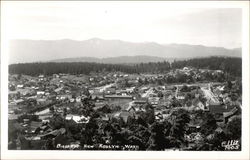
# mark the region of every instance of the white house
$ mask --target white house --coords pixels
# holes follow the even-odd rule
[[[37,95],[44,95],[46,93],[43,91],[37,91]]]
[[[89,115],[88,117],[76,115],[67,115],[66,118],[66,120],[71,120],[71,119],[75,121],[77,123],[88,123],[90,119]]]

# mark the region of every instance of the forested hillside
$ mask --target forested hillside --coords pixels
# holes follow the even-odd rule
[[[222,70],[233,75],[237,76],[241,76],[242,72],[242,60],[241,58],[227,57],[210,57],[208,58],[200,58],[192,59],[188,60],[176,61],[172,63],[172,68],[182,68],[186,66],[191,66],[197,68],[203,69],[218,70]]]
[[[201,69],[222,70],[225,72],[235,76],[241,76],[242,64],[242,59],[234,57],[210,57],[206,58],[199,58],[179,61],[175,61],[171,63],[166,61],[162,62],[150,63],[143,63],[131,65],[113,64],[92,63],[88,62],[82,62],[60,63],[49,62],[47,63],[27,63],[13,64],[9,65],[9,74],[16,74],[37,75],[41,74],[50,75],[57,73],[81,74],[88,74],[91,72],[101,72],[105,71],[109,72],[114,71],[120,71],[126,73],[163,73],[168,71],[171,69],[184,68],[182,67],[188,66],[197,68]]]

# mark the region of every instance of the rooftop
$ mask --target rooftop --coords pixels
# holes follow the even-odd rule
[[[210,112],[215,113],[220,113],[229,112],[237,106],[231,105],[224,106],[220,105],[209,105],[208,107]]]

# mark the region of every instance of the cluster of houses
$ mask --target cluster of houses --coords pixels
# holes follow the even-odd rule
[[[137,117],[140,112],[147,112],[145,106],[150,105],[154,111],[154,116],[157,121],[163,121],[169,117],[171,110],[178,108],[182,108],[190,112],[200,110],[213,113],[219,123],[226,123],[233,116],[238,114],[241,110],[241,105],[238,99],[233,100],[226,91],[226,84],[222,83],[182,84],[167,84],[159,85],[147,83],[148,84],[141,84],[140,79],[156,80],[162,78],[162,75],[131,75],[120,73],[111,73],[104,75],[89,75],[91,76],[81,75],[55,74],[52,76],[47,76],[41,75],[34,77],[23,75],[9,75],[9,120],[18,122],[21,127],[25,128],[25,139],[39,140],[46,139],[46,137],[53,137],[66,131],[64,128],[54,130],[48,125],[53,113],[62,114],[65,120],[71,120],[77,123],[88,123],[91,117],[83,114],[80,110],[84,108],[86,99],[91,100],[94,110],[103,109],[107,106],[106,110],[111,110],[110,113],[103,117],[103,120],[108,120],[112,117],[121,117],[126,123],[129,116]],[[168,75],[174,76],[178,73],[200,77],[203,73],[212,71],[206,70],[201,70],[185,67],[182,69],[168,72]],[[215,74],[222,74],[220,70],[211,72]],[[32,120],[32,116],[36,116],[35,120]],[[201,74],[193,74],[195,72]],[[196,125],[195,128],[200,126]]]

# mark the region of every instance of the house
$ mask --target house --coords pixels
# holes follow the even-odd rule
[[[148,100],[149,103],[153,105],[158,105],[159,103],[160,98],[158,97],[149,97]]]
[[[53,74],[53,78],[59,78],[61,77],[57,74]]]
[[[59,128],[61,129],[57,129],[44,134],[40,136],[41,138],[46,139],[49,137],[53,138],[59,135],[65,134],[66,133],[66,129],[64,128]]]
[[[19,115],[13,114],[8,114],[8,120],[14,120],[12,121],[18,120]]]
[[[189,123],[188,126],[188,132],[190,133],[195,132],[199,132],[200,130],[200,124],[195,124]]]
[[[49,110],[48,112],[44,114],[40,114],[39,117],[40,120],[41,118],[42,122],[43,123],[47,123],[51,121],[49,119],[53,116],[50,112]]]
[[[146,98],[139,98],[141,99],[137,99],[133,101],[133,104],[136,105],[142,105],[147,103],[148,101],[148,99]]]
[[[186,98],[182,95],[178,95],[176,98],[179,100],[184,100]]]
[[[31,121],[29,125],[28,124],[28,128],[25,132],[29,134],[33,134],[37,132],[38,132],[38,128],[42,125],[42,122]]]
[[[205,104],[204,104],[197,98],[195,98],[192,102],[192,106],[190,106],[194,109],[192,110],[205,110]]]
[[[199,93],[195,93],[195,98],[199,98],[200,94]]]
[[[88,117],[83,116],[75,115],[68,114],[65,119],[68,120],[73,120],[77,123],[88,123],[90,119],[89,115]]]
[[[104,98],[108,100],[123,100],[121,99],[133,100],[133,97],[128,95],[123,96],[121,95],[105,95]]]
[[[126,90],[129,94],[130,93],[134,92],[135,88],[136,87],[129,87],[131,88],[126,88]]]
[[[39,78],[44,78],[44,75],[39,75]]]
[[[20,84],[16,86],[18,87],[16,88],[20,89],[24,88],[24,85],[22,84]]]
[[[240,108],[236,106],[233,108],[233,109],[228,112],[223,113],[223,117],[225,118],[225,123],[227,123],[230,119],[232,117],[236,115],[237,115],[238,111],[239,113]]]
[[[169,118],[170,114],[167,114],[169,113],[165,110],[156,110],[155,113],[155,119],[159,121],[164,121],[164,120]]]
[[[163,114],[162,116],[161,112],[157,112],[156,114],[155,112],[155,119],[158,121],[162,121],[163,119]]]
[[[193,102],[191,106],[189,106],[185,105],[183,108],[188,111],[201,110],[202,110],[206,111],[207,109],[207,107],[205,106],[206,105],[199,101],[195,101],[197,102]]]
[[[19,105],[24,103],[24,100],[22,99],[19,99],[15,100],[13,104],[15,105]]]
[[[135,106],[130,104],[128,108],[126,110],[129,112],[136,112],[137,110]]]
[[[185,139],[189,142],[196,142],[202,140],[203,138],[201,134],[202,133],[196,132],[198,133],[192,133],[188,135],[185,135]]]
[[[109,89],[108,87],[105,91],[106,94],[115,94],[116,93],[116,89],[111,87]]]
[[[39,77],[39,81],[43,81],[44,79],[44,75],[39,75],[38,79]]]
[[[147,103],[148,103],[148,102],[146,98],[142,98],[140,99],[139,99],[129,102],[129,108],[128,106],[127,111],[131,112],[135,112],[141,110],[143,110],[142,106]]]
[[[49,108],[48,108],[44,109],[45,110],[35,112],[34,114],[39,116],[42,115],[46,115],[50,113],[50,112]]]
[[[149,97],[157,97],[157,94],[155,93],[151,93],[150,92]]]
[[[16,90],[18,91],[17,92],[21,93],[20,94],[25,96],[29,94],[30,95],[34,95],[35,93],[35,92],[33,89],[29,88],[20,88]]]
[[[235,106],[229,105],[209,105],[208,107],[208,111],[211,113],[218,114],[216,113],[222,114],[226,112],[228,112],[235,108]]]
[[[45,91],[37,91],[37,95],[44,95],[45,93]]]
[[[114,92],[118,95],[127,95],[127,91],[122,89],[121,90],[117,90]]]
[[[101,120],[105,121],[109,121],[110,119],[111,118],[107,115],[104,116],[103,117],[102,115]],[[116,116],[118,115],[113,115]]]
[[[60,93],[58,92],[62,91],[63,87],[58,87],[60,88],[57,88],[54,90],[56,93]]]
[[[12,97],[12,98],[16,96],[17,94],[18,96],[18,91],[9,91],[8,95],[10,96],[8,97]]]
[[[81,102],[81,96],[77,96],[79,97],[76,97],[76,102]]]
[[[65,95],[60,95],[59,97],[61,100],[70,99],[72,98],[72,95],[70,94],[63,94]]]
[[[126,110],[122,110],[119,115],[119,117],[120,117],[125,121],[123,122],[127,123],[128,117],[132,115],[130,112]]]
[[[90,89],[88,90],[90,94],[94,94],[95,93],[94,89]]]
[[[142,87],[140,90],[143,92],[147,91],[149,88],[150,87]]]
[[[236,114],[239,110],[240,109],[239,106],[231,105],[210,105],[209,104],[208,109],[209,112],[214,114],[216,120],[219,121],[226,123],[229,120],[227,119],[231,117]]]
[[[92,100],[95,100],[101,102],[99,101],[104,101],[105,100],[103,94],[92,94],[91,97]]]
[[[215,70],[215,73],[225,73],[221,70]]]
[[[220,127],[217,127],[215,131],[215,132],[220,133],[224,132],[222,131],[224,130]]]
[[[188,71],[191,70],[187,67],[184,67],[183,69],[184,71]]]
[[[37,103],[38,104],[43,105],[48,103],[48,101],[44,98],[38,98],[36,99]]]

